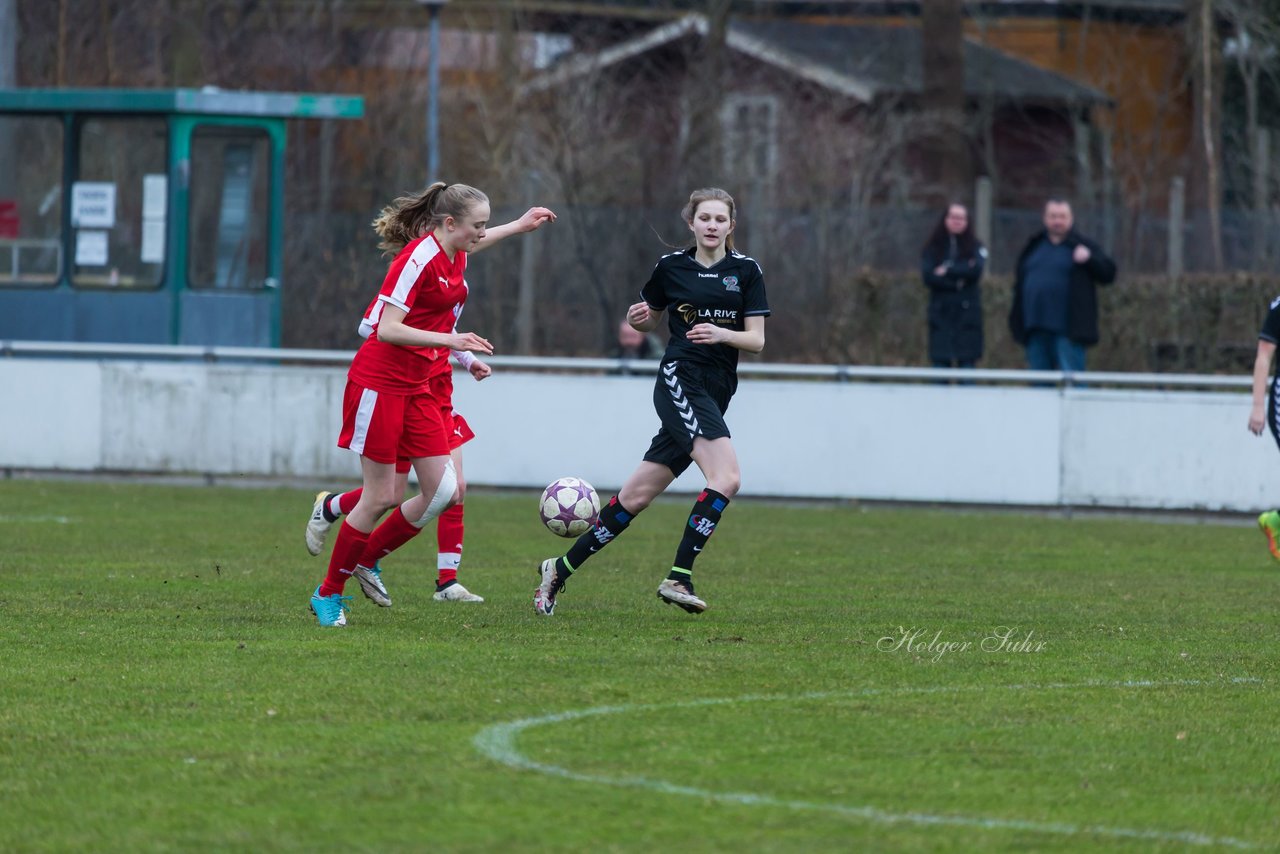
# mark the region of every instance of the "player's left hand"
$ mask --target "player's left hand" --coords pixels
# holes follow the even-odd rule
[[[556,219],[556,214],[548,208],[535,206],[531,208],[518,219],[520,230],[526,232],[535,230],[543,224],[547,222],[554,222]]]
[[[1091,252],[1087,246],[1081,244],[1076,246],[1073,252],[1073,259],[1075,263],[1080,264],[1087,263],[1091,257]]]
[[[709,344],[722,343],[728,340],[727,330],[710,323],[700,323],[691,328],[686,336],[689,341],[700,344]]]
[[[476,381],[480,381],[488,377],[492,374],[492,368],[481,360],[477,359],[472,362],[468,370]]]

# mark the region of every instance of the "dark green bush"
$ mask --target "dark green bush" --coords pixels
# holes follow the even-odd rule
[[[1280,276],[1242,273],[1189,275],[1176,281],[1161,275],[1122,276],[1114,285],[1100,289],[1100,343],[1089,351],[1090,370],[1138,372],[1247,373],[1251,368],[1258,332],[1271,300],[1280,294]],[[862,271],[826,296],[822,307],[808,306],[791,318],[785,299],[774,299],[774,317],[769,324],[769,360],[875,365],[922,366],[928,364],[925,320],[928,295],[917,274]],[[1012,341],[1006,322],[1012,295],[1012,276],[991,276],[983,281],[986,352],[980,368],[1025,368],[1022,349]]]

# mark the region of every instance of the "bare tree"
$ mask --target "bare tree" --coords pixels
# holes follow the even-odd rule
[[[1253,262],[1255,269],[1261,269],[1266,262],[1270,158],[1269,134],[1261,125],[1261,90],[1265,84],[1276,85],[1280,66],[1280,10],[1275,2],[1264,0],[1219,0],[1217,12],[1230,28],[1232,36],[1224,45],[1224,55],[1232,61],[1244,90],[1245,134],[1244,148],[1248,153],[1248,161],[1253,220]]]
[[[972,165],[965,118],[963,7],[961,0],[932,0],[921,5],[921,27],[923,98],[924,113],[936,124],[937,130],[929,135],[926,146],[926,174],[929,181],[928,194],[931,200],[941,204],[961,193],[967,193],[972,180]]]
[[[1221,204],[1222,183],[1219,138],[1221,126],[1219,111],[1221,87],[1220,72],[1221,60],[1216,32],[1213,0],[1188,0],[1188,35],[1191,48],[1196,114],[1196,151],[1204,172],[1192,171],[1203,175],[1196,196],[1207,210],[1212,268],[1216,270],[1223,269],[1223,255]]]

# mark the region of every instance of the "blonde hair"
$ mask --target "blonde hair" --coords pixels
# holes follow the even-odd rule
[[[725,190],[718,188],[702,188],[692,192],[687,203],[682,210],[681,215],[687,224],[692,225],[693,219],[699,205],[704,202],[713,200],[723,202],[728,208],[731,225],[736,223],[736,207],[732,196]],[[725,247],[728,252],[734,252],[733,235],[731,231],[725,238]]]
[[[409,243],[433,230],[443,223],[446,217],[461,219],[477,204],[488,203],[488,196],[470,185],[435,182],[417,194],[399,197],[381,211],[371,225],[382,239],[379,248],[390,254],[397,253]]]

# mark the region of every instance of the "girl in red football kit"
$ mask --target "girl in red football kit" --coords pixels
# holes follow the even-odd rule
[[[382,606],[391,603],[376,569],[377,560],[404,544],[457,500],[457,477],[451,461],[450,437],[454,430],[450,351],[492,354],[491,342],[476,334],[455,332],[455,321],[468,292],[464,277],[467,254],[512,234],[531,231],[555,217],[549,209],[532,208],[516,221],[485,231],[491,208],[485,194],[469,185],[435,183],[416,195],[398,198],[373,222],[384,251],[396,253],[380,291],[361,324],[369,335],[352,361],[343,403],[343,425],[337,444],[361,455],[362,491],[359,500],[340,526],[325,579],[311,595],[310,607],[322,626],[345,626],[348,597],[342,595],[347,578],[355,575],[366,595]],[[417,475],[420,492],[398,505],[396,462],[407,458]]]
[[[453,415],[454,428],[450,437],[451,457],[458,483],[458,501],[443,512],[437,519],[437,587],[432,599],[439,602],[481,603],[484,597],[474,594],[458,580],[464,541],[464,503],[466,491],[463,462],[462,446],[475,435],[463,416],[455,411]],[[361,487],[341,493],[323,490],[317,493],[305,530],[305,543],[309,554],[318,555],[322,552],[327,534],[333,523],[354,508],[362,493]],[[491,367],[471,353],[452,350],[451,357],[478,382],[492,375]],[[411,465],[406,458],[397,461],[396,495],[404,495]],[[370,571],[380,577],[381,568],[376,564]]]

